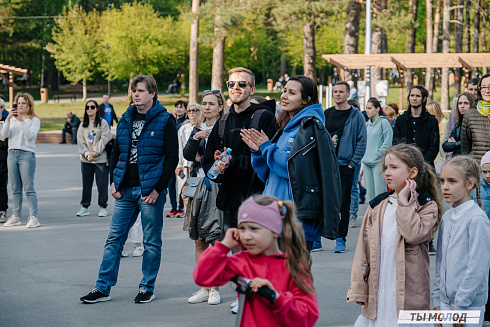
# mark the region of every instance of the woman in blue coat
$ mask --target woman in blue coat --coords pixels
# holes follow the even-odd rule
[[[321,236],[335,239],[338,227],[340,200],[340,183],[337,160],[331,139],[323,124],[325,119],[321,105],[318,101],[317,88],[313,80],[305,76],[300,75],[291,77],[284,88],[281,98],[281,105],[282,111],[278,118],[280,127],[276,135],[270,141],[263,131],[249,130],[242,130],[242,140],[252,149],[252,166],[259,177],[266,185],[263,194],[275,196],[280,200],[293,200],[297,207],[297,214],[303,225],[307,246],[310,251],[314,241],[320,241]]]

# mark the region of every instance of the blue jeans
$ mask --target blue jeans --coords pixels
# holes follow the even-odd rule
[[[183,200],[179,192],[178,196],[179,200],[178,207],[177,206],[177,199],[176,178],[176,174],[172,174],[172,176],[169,182],[168,186],[168,190],[170,199],[171,207],[171,211],[178,210],[178,211],[182,211],[184,207]]]
[[[354,178],[352,184],[351,194],[350,211],[350,215],[352,215],[357,216],[359,205],[359,182],[358,182],[360,171],[361,166],[360,164],[354,168]]]
[[[104,248],[103,259],[99,269],[99,273],[95,288],[101,292],[108,295],[112,286],[116,285],[122,251],[130,230],[137,218],[140,211],[144,236],[143,241],[144,248],[142,264],[143,277],[138,288],[153,292],[156,278],[160,267],[162,240],[161,236],[163,227],[163,208],[165,203],[166,195],[165,191],[161,193],[154,204],[148,204],[145,202],[141,202],[141,187],[134,187],[121,189],[122,198],[116,200],[113,211],[109,234]]]
[[[9,180],[11,184],[13,195],[13,210],[12,215],[21,218],[21,212],[23,199],[23,195],[22,191],[24,190],[27,199],[29,210],[29,215],[32,216],[38,217],[38,204],[36,192],[34,188],[34,180],[36,164],[36,158],[34,152],[17,149],[11,149],[8,154],[7,161]]]

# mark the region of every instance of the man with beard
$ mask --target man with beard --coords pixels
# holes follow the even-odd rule
[[[414,144],[421,150],[425,161],[434,167],[434,161],[439,151],[440,144],[439,137],[439,129],[437,119],[427,111],[426,106],[428,94],[427,90],[420,86],[413,86],[410,91],[407,99],[409,103],[408,109],[403,114],[398,117],[394,128],[393,141],[393,145],[403,143]]]
[[[239,66],[228,71],[228,83],[229,97],[232,103],[228,115],[223,116],[215,125],[209,137],[204,156],[202,158],[203,169],[207,173],[213,163],[225,148],[232,148],[231,159],[228,163],[219,162],[220,175],[213,181],[221,184],[216,201],[217,208],[223,211],[222,233],[224,234],[228,228],[237,227],[237,211],[242,201],[252,194],[261,194],[265,185],[254,173],[251,163],[251,150],[242,140],[240,133],[241,129],[249,129],[253,127],[254,115],[260,115],[257,130],[262,130],[271,140],[277,129],[277,120],[272,112],[275,107],[275,101],[273,100],[257,104],[250,104],[251,97],[255,92],[255,76],[251,70]],[[226,124],[221,129],[224,133],[220,135],[220,124]]]

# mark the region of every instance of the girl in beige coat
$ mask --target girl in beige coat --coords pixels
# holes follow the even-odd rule
[[[397,326],[399,310],[430,310],[430,285],[428,244],[437,228],[442,212],[442,205],[436,177],[432,168],[425,162],[419,149],[412,145],[400,144],[388,149],[383,158],[385,179],[392,192],[381,194],[371,201],[362,224],[351,272],[351,284],[347,296],[347,302],[355,302],[363,306],[360,315],[354,327]]]

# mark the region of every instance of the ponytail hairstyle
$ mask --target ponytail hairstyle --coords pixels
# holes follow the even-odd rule
[[[283,201],[283,206],[279,206],[279,214],[284,215],[283,224],[283,228],[281,240],[281,248],[283,252],[287,254],[287,267],[295,283],[304,291],[309,294],[314,294],[313,281],[313,276],[311,272],[312,261],[311,256],[307,249],[302,224],[296,219],[296,208],[292,201]],[[255,195],[253,199],[257,204],[266,206],[278,200],[272,196]]]
[[[373,97],[366,102],[371,103],[377,110],[379,107],[379,116],[385,116],[385,114],[381,105],[381,104],[378,99],[377,99]]]
[[[476,188],[477,198],[478,205],[482,208],[481,198],[480,191],[480,175],[481,173],[480,166],[476,160],[469,156],[465,155],[458,155],[445,162],[442,167],[449,166],[458,171],[463,179],[465,183],[466,183],[473,179],[475,184],[473,188]]]
[[[419,194],[426,192],[433,198],[437,205],[438,210],[436,223],[434,226],[432,231],[434,235],[438,228],[443,212],[443,207],[438,179],[433,167],[423,160],[424,158],[420,149],[415,146],[410,144],[401,143],[387,149],[383,156],[383,172],[387,168],[384,164],[385,158],[388,154],[396,157],[406,165],[410,169],[414,167],[419,171],[414,179],[417,185],[416,189]]]

